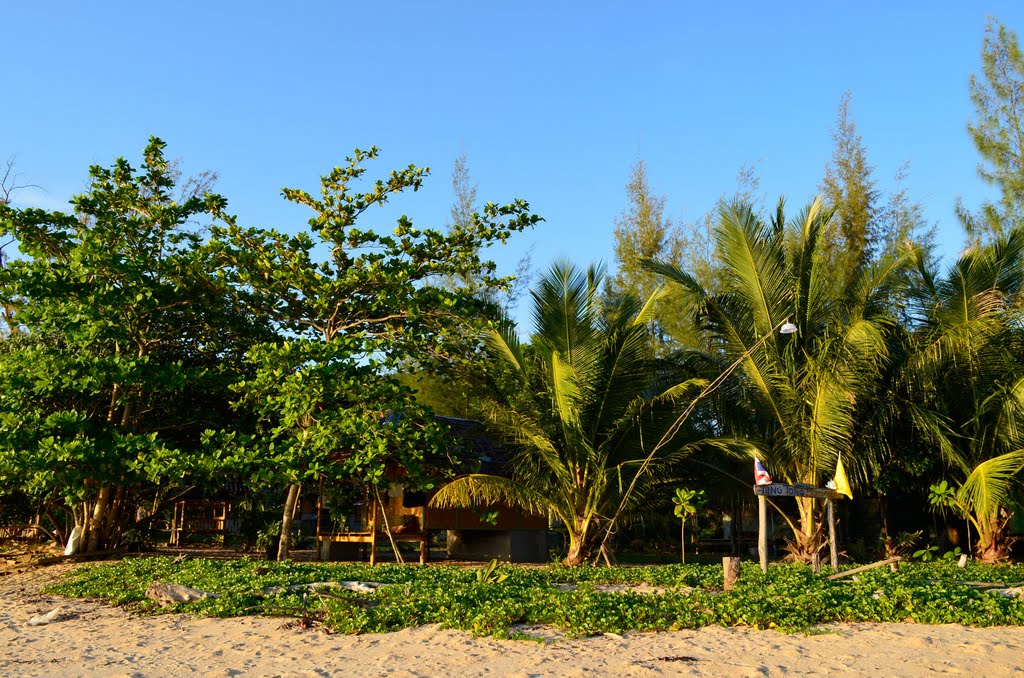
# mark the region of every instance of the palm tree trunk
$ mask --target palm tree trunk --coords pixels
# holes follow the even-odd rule
[[[817,535],[817,527],[815,511],[815,499],[808,497],[797,497],[796,500],[798,505],[800,520],[799,526],[800,530],[796,536],[798,552],[795,554],[800,560],[809,562],[813,555],[818,550]]]
[[[1009,549],[1004,538],[1005,521],[997,515],[984,520],[978,520],[978,537],[975,550],[978,560],[983,563],[996,563],[1005,561],[1010,557]]]
[[[586,518],[579,518],[566,525],[569,535],[569,549],[563,564],[570,566],[579,566],[587,562],[593,554],[596,540],[592,529],[593,525],[591,520]]]

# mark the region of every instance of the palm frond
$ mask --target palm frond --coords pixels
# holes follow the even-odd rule
[[[644,325],[652,320],[657,303],[667,295],[668,291],[664,286],[659,286],[648,298],[632,320],[632,325]]]
[[[641,259],[640,263],[643,268],[651,272],[664,276],[667,280],[680,286],[689,292],[701,298],[707,297],[708,293],[701,283],[692,275],[684,271],[674,264],[654,259]]]
[[[550,507],[551,502],[543,495],[534,491],[529,487],[510,478],[484,474],[470,474],[455,479],[442,487],[431,499],[430,504],[437,508],[468,508],[503,504],[512,507],[517,507],[534,514],[544,515]]]
[[[986,460],[975,467],[957,492],[957,501],[970,509],[973,514],[983,521],[995,517],[1001,507],[1005,506],[1017,479],[1016,475],[1024,466],[1024,449],[1019,449]]]
[[[483,336],[486,346],[496,355],[510,365],[521,380],[526,379],[526,366],[521,344],[514,325],[510,320],[502,320],[497,329],[491,328],[484,331]]]

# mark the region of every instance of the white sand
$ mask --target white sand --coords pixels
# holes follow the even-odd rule
[[[849,675],[908,676],[941,673],[982,677],[1024,674],[1024,628],[971,628],[906,624],[847,624],[830,627],[827,633],[811,636],[744,629],[711,628],[673,633],[610,635],[574,640],[559,639],[544,643],[476,639],[467,634],[428,626],[382,635],[340,636],[313,630],[283,629],[281,618],[197,619],[181,615],[135,616],[100,603],[50,597],[38,593],[42,580],[52,580],[59,570],[51,568],[0,577],[0,676],[448,676],[673,676]],[[28,627],[29,618],[63,605],[61,619],[45,626]]]

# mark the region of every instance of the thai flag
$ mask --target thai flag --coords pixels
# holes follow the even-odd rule
[[[755,457],[754,462],[754,477],[756,485],[768,485],[773,483],[773,480],[760,460]]]

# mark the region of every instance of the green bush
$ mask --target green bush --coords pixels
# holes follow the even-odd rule
[[[763,575],[754,563],[745,563],[736,589],[722,592],[722,567],[701,565],[595,568],[497,566],[495,575],[481,581],[477,569],[388,565],[277,563],[194,559],[176,563],[170,558],[136,558],[79,568],[48,591],[67,596],[101,598],[116,604],[131,604],[141,610],[158,610],[144,595],[153,580],[176,583],[219,594],[219,598],[175,606],[170,610],[217,616],[283,613],[317,619],[333,631],[344,633],[382,632],[431,623],[480,635],[508,637],[514,623],[549,624],[575,637],[604,632],[673,630],[718,625],[803,631],[831,622],[883,622],[954,623],[977,626],[1024,625],[1024,602],[964,585],[957,580],[1007,583],[1024,581],[1024,567],[971,565],[961,570],[951,561],[904,564],[897,574],[880,567],[855,577],[832,582],[800,565],[776,565]],[[341,580],[375,581],[390,585],[366,595],[336,589],[323,596],[296,591],[264,596],[268,587]],[[596,588],[603,584],[645,584],[664,588],[661,593],[603,592]]]

